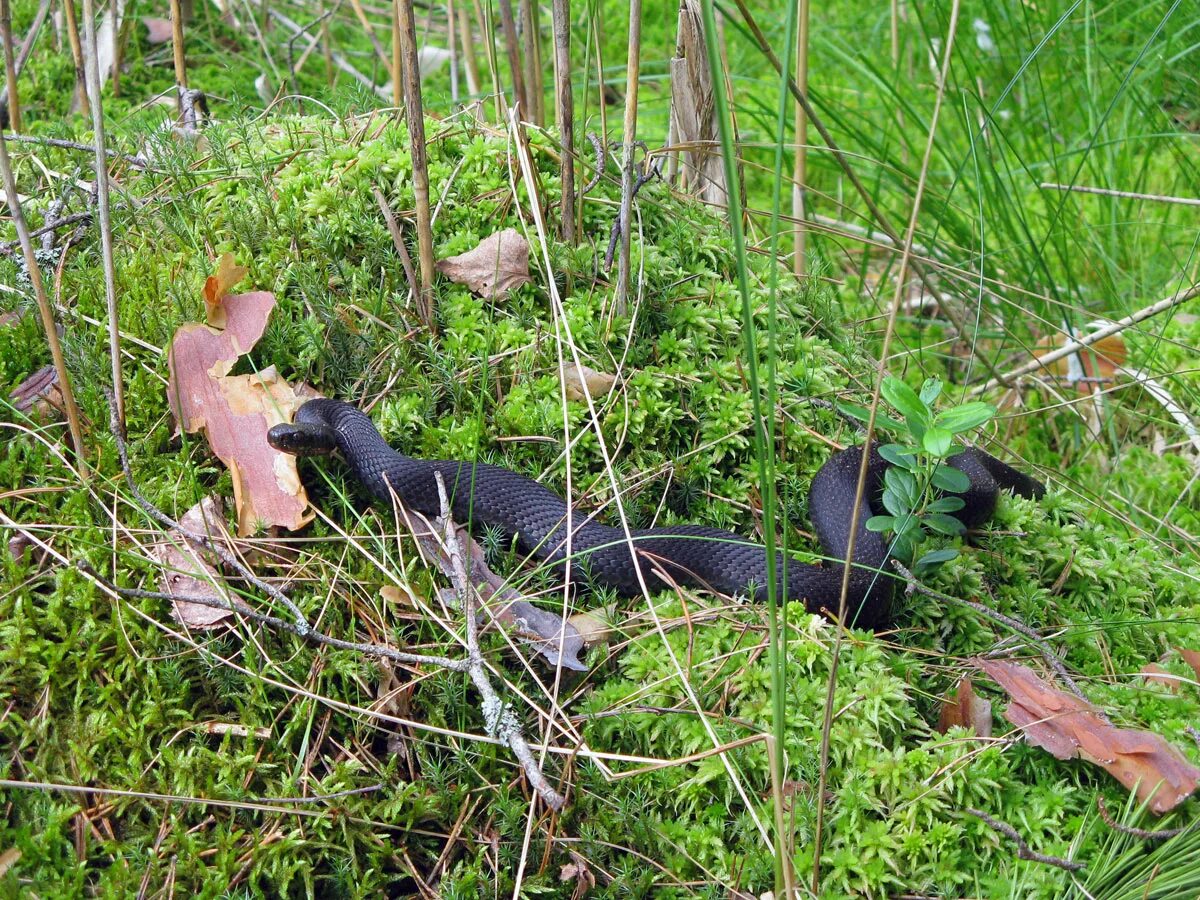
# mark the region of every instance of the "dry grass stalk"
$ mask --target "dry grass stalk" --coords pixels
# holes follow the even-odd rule
[[[472,97],[476,97],[482,93],[482,85],[478,63],[475,53],[475,43],[470,21],[470,14],[466,6],[467,0],[461,0],[455,11],[461,55],[465,64],[468,92]],[[482,116],[482,107],[478,106],[477,110]]]
[[[186,61],[185,56],[183,22],[184,12],[181,6],[181,0],[170,0],[170,16],[172,27],[172,40],[174,67],[176,86],[176,104],[177,112],[182,118],[183,112],[182,98],[187,86]],[[266,7],[264,3],[264,12]]]
[[[521,107],[521,118],[526,117],[530,115],[529,103],[523,78],[514,17],[512,9],[511,0],[499,0],[502,27],[513,84],[512,96],[512,105]]]
[[[86,86],[84,59],[74,2],[74,0],[63,0],[63,6],[67,36],[75,71],[75,94],[72,107],[87,115],[89,101]]]
[[[570,0],[553,0],[553,12],[556,113],[556,118],[562,144],[562,158],[560,170],[561,199],[560,232],[563,240],[575,244],[574,167],[575,153],[573,133],[574,117],[570,55]]]
[[[58,376],[58,386],[63,398],[72,444],[80,473],[86,478],[88,471],[84,455],[80,414],[74,397],[70,375],[64,359],[49,298],[43,284],[30,233],[24,218],[5,138],[0,131],[0,170],[11,219],[18,236],[32,288],[38,307],[54,366]]]
[[[359,21],[381,64],[390,71],[392,67],[387,54],[375,33],[373,25],[367,17],[360,0],[350,0],[354,12]]]
[[[413,41],[415,45],[415,25],[410,2],[405,11],[405,0],[393,0],[393,13],[391,26],[392,44],[392,60],[390,65],[393,108],[400,109],[404,96],[405,80],[404,48],[403,50],[404,39],[402,32],[406,26],[402,20],[407,16],[413,32]]]
[[[797,102],[794,106],[796,119],[795,136],[796,143],[793,180],[793,217],[796,221],[793,246],[793,272],[799,276],[807,273],[806,251],[807,185],[807,164],[808,118],[802,105]],[[808,89],[809,23],[809,0],[799,0],[795,80],[801,92],[807,95]]]
[[[616,296],[616,314],[623,316],[627,309],[631,267],[631,234],[632,202],[636,177],[634,161],[637,121],[637,102],[640,77],[640,60],[642,5],[641,0],[631,0],[628,37],[626,94],[623,130],[622,177],[622,194],[620,216],[620,247]]]
[[[521,0],[521,12],[524,73],[523,77],[526,93],[525,98],[529,119],[540,127],[544,124],[544,87],[542,75],[537,6],[529,0]]]
[[[433,296],[435,265],[433,250],[427,157],[419,65],[412,0],[395,0],[401,51],[399,55],[403,68],[404,103],[410,136],[420,275],[420,290],[417,300],[418,313],[422,322],[431,333],[436,331]]]
[[[10,0],[0,0],[0,41],[3,45],[7,91],[6,90],[9,127],[12,131],[18,133],[22,130],[18,92],[16,64],[12,31]]]
[[[83,7],[86,44],[85,69],[89,95],[95,99],[91,106],[93,130],[94,164],[98,217],[100,232],[113,385],[118,420],[124,425],[125,411],[115,279],[115,264],[112,231],[110,194],[108,180],[108,161],[103,114],[99,60],[96,32],[94,0],[84,0]]]

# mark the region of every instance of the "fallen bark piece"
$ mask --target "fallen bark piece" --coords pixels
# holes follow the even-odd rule
[[[1047,683],[1028,667],[1010,661],[975,658],[972,662],[989,675],[1012,698],[1004,717],[1022,731],[1030,742],[1047,750],[1060,759],[1081,758],[1098,764],[1129,789],[1135,790],[1139,799],[1160,815],[1173,809],[1194,792],[1200,783],[1200,771],[1162,737],[1148,731],[1118,728],[1106,720],[1095,707]]]
[[[470,251],[438,261],[435,267],[455,283],[466,285],[471,291],[488,299],[496,299],[514,288],[532,281],[529,272],[529,244],[517,230],[510,228],[487,237]]]

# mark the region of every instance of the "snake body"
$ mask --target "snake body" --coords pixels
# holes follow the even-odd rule
[[[435,474],[441,474],[455,519],[513,535],[520,550],[556,570],[559,577],[587,578],[629,597],[643,592],[625,530],[605,525],[582,513],[572,514],[568,559],[568,504],[540,483],[499,466],[475,462],[417,459],[400,454],[387,444],[368,416],[347,402],[314,398],[299,408],[293,424],[272,427],[267,439],[274,448],[299,456],[339,450],[358,480],[374,497],[390,505],[394,496],[422,514],[433,517],[441,512]],[[696,524],[630,530],[646,586],[653,592],[674,583],[763,600],[767,589],[767,559],[765,547],[729,532]],[[887,626],[894,582],[885,570],[889,546],[882,535],[865,529],[865,521],[880,509],[884,473],[889,465],[873,448],[868,463],[868,481],[854,544],[847,603],[849,623],[866,629]],[[850,541],[850,526],[863,448],[852,447],[834,454],[813,477],[809,495],[810,516],[826,557],[844,561]],[[1044,494],[1044,485],[979,449],[967,449],[952,457],[948,463],[968,476],[971,487],[961,496],[965,506],[955,516],[967,527],[976,527],[992,516],[1000,488],[1034,499]],[[777,574],[786,567],[786,598],[803,601],[810,611],[837,611],[842,588],[843,566],[807,564],[777,555]]]

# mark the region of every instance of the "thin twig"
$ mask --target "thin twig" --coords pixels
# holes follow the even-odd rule
[[[412,264],[411,258],[403,238],[403,234],[394,213],[382,191],[375,185],[371,186],[378,205],[385,218],[385,222],[392,239],[414,299],[419,297],[419,285]]]
[[[607,159],[605,144],[595,132],[588,132],[585,138],[591,143],[594,154],[594,176],[582,189],[581,196],[588,194],[598,186],[604,175]]]
[[[1077,185],[1066,185],[1050,182],[1040,184],[1040,189],[1049,190],[1055,190],[1074,193],[1083,193],[1114,197],[1125,199],[1133,199],[1172,204],[1192,206],[1200,206],[1200,198],[1193,198],[1169,196]]]
[[[441,517],[445,530],[444,545],[454,568],[453,582],[465,617],[468,660],[467,671],[482,698],[481,710],[483,714],[487,734],[501,740],[508,745],[521,764],[533,788],[548,806],[559,811],[565,804],[565,798],[549,784],[523,735],[520,725],[511,707],[500,700],[488,677],[478,642],[478,625],[474,590],[467,575],[462,545],[458,536],[457,527],[452,519],[445,485],[440,473],[435,473],[441,509]]]
[[[618,217],[620,244],[616,290],[616,314],[623,317],[627,311],[631,272],[631,232],[632,204],[635,192],[636,173],[634,166],[634,155],[637,144],[637,105],[640,74],[642,2],[638,0],[630,0],[627,57],[626,61],[627,71],[625,107],[623,128],[622,185],[620,213]]]
[[[20,143],[28,143],[92,153],[96,152],[94,146],[72,141],[61,139],[27,135],[7,134],[3,136],[6,141]],[[135,156],[112,150],[105,150],[106,154],[110,157],[119,159],[136,168],[146,168],[146,161]]]
[[[560,234],[565,242],[575,245],[575,203],[574,180],[575,152],[574,133],[574,111],[570,59],[570,0],[553,0],[552,15],[553,30],[556,115],[562,150],[560,173]]]
[[[1102,795],[1096,795],[1097,805],[1102,820],[1110,827],[1116,831],[1146,840],[1164,840],[1179,836],[1191,830],[1196,826],[1196,822],[1177,828],[1156,830],[1148,830],[1122,824],[1113,819]]]
[[[80,222],[90,221],[92,215],[91,211],[84,211],[70,214],[61,218],[51,221],[39,228],[31,231],[29,235],[31,239],[51,234],[60,228]],[[19,248],[20,240],[13,240],[0,244],[0,255],[13,255]]]
[[[1072,872],[1078,871],[1084,868],[1084,864],[1058,857],[1042,854],[1032,850],[1016,830],[1011,826],[995,819],[982,811],[969,807],[966,812],[984,821],[989,827],[1012,840],[1018,847],[1018,858],[1054,866]]]
[[[0,0],[0,41],[3,45],[4,60],[7,90],[6,98],[9,127],[16,133],[22,130],[19,101],[16,64],[12,31],[10,0]]]
[[[892,565],[905,579],[907,593],[916,592],[937,600],[959,604],[974,610],[984,616],[1002,624],[1025,637],[1032,643],[1047,664],[1058,676],[1073,694],[1087,703],[1091,702],[1071,677],[1062,661],[1047,643],[1031,628],[1018,620],[990,608],[983,604],[957,597],[937,591],[922,584],[913,573],[897,560],[892,560]]]

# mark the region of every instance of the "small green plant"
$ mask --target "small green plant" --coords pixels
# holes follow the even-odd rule
[[[885,472],[882,502],[887,514],[872,516],[865,524],[870,531],[894,534],[892,553],[900,561],[911,565],[921,544],[929,535],[959,536],[964,525],[952,514],[964,508],[963,498],[956,496],[969,488],[969,478],[946,461],[960,450],[955,437],[983,425],[995,415],[995,408],[985,402],[968,402],[935,412],[933,407],[943,388],[942,382],[934,377],[926,380],[918,393],[901,380],[890,376],[882,384],[881,392],[886,401],[903,417],[903,421],[884,416],[876,417],[876,427],[897,437],[899,441],[879,446],[879,454],[893,465]],[[928,572],[959,556],[956,548],[940,548],[926,552],[914,564],[917,572]],[[849,415],[867,421],[868,410],[844,403],[841,408]]]

